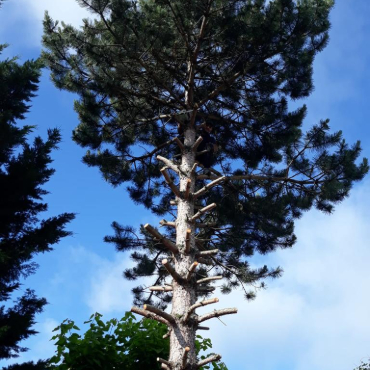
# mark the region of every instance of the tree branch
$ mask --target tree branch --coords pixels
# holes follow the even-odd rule
[[[206,185],[195,193],[193,195],[193,199],[197,199],[198,197],[202,195],[208,191],[213,187],[217,185],[226,179],[226,178],[227,177],[223,176],[219,178],[218,178],[215,180]]]
[[[195,270],[198,265],[198,263],[196,260],[190,267],[187,274],[186,279],[188,282],[190,279],[192,274]]]
[[[153,291],[159,291],[166,292],[173,291],[173,288],[170,286],[152,286],[148,288],[150,289],[148,290]]]
[[[160,317],[161,317],[167,321],[172,324],[175,324],[176,322],[173,316],[161,310],[156,307],[152,306],[148,304],[145,304],[143,307],[145,311],[148,311]]]
[[[152,319],[162,323],[170,327],[171,325],[171,323],[169,321],[162,317],[152,312],[148,311],[144,309],[141,309],[137,307],[132,307],[131,310],[131,312],[144,316],[144,317]]]
[[[147,225],[144,225],[144,229],[145,229],[157,239],[168,249],[173,253],[175,254],[179,253],[179,251],[175,244],[166,238],[155,229],[149,224],[145,224]]]
[[[211,304],[219,302],[219,300],[218,298],[214,298],[212,299],[205,300],[195,303],[194,305],[190,306],[185,316],[184,317],[184,322],[187,322],[189,319],[191,315],[197,308],[205,306]]]
[[[223,276],[212,276],[210,277],[204,278],[197,281],[197,284],[206,283],[210,281],[219,280],[223,279]]]
[[[170,187],[173,192],[177,197],[181,197],[179,190],[175,185],[172,180],[168,173],[167,174],[166,168],[162,168],[160,171],[165,179],[166,182],[169,187]]]
[[[218,355],[213,355],[203,360],[202,360],[197,363],[197,367],[199,368],[211,362],[215,362],[220,360],[221,359],[221,355],[217,354]]]
[[[169,222],[164,219],[160,221],[160,225],[162,226],[173,227],[171,228],[176,228],[176,222]]]
[[[227,309],[215,310],[215,311],[208,313],[199,317],[198,319],[198,323],[217,317],[230,314],[234,314],[237,313],[238,309],[236,308],[229,308]]]
[[[180,172],[180,171],[177,165],[176,165],[170,160],[166,158],[159,155],[156,158],[161,161],[168,167],[174,171],[179,174]]]
[[[213,209],[217,206],[216,203],[211,203],[213,204],[208,205],[205,207],[199,210],[190,220],[190,222],[193,222],[200,217],[205,213],[212,210]]]
[[[162,263],[166,269],[171,275],[174,279],[174,280],[180,284],[182,283],[184,279],[178,274],[174,268],[169,262],[167,259],[163,259],[162,262]]]
[[[189,254],[190,250],[190,243],[191,229],[187,229],[186,238],[185,254]]]
[[[185,347],[182,355],[182,368],[185,369],[187,360],[188,354],[190,350],[190,347]]]
[[[164,359],[158,357],[157,360],[157,362],[159,362],[163,364],[164,364],[170,368],[172,368],[172,363]]]

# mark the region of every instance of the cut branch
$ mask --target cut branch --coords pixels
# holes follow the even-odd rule
[[[175,140],[181,151],[183,152],[185,148],[183,144],[177,136],[175,139]]]
[[[187,360],[188,354],[190,350],[190,347],[185,347],[183,352],[182,359],[182,368],[185,369]]]
[[[196,153],[198,147],[203,140],[202,136],[199,136],[197,140],[195,142],[192,147],[192,151]]]
[[[162,363],[161,365],[161,369],[166,370],[171,370],[171,367],[167,366],[166,364]]]
[[[216,207],[217,206],[216,203],[211,203],[213,204],[208,205],[205,207],[199,210],[190,220],[190,222],[193,222],[200,217],[205,213],[210,211]]]
[[[176,165],[170,160],[166,158],[159,155],[158,154],[157,159],[161,161],[168,167],[174,171],[179,174],[180,172],[180,171],[177,165]]]
[[[191,175],[194,175],[196,171],[196,169],[198,165],[198,163],[194,163],[194,164],[191,170]]]
[[[148,311],[144,309],[141,309],[137,307],[132,307],[131,310],[131,312],[138,314],[147,318],[149,318],[155,320],[164,324],[168,326],[171,326],[171,324],[169,321],[162,317],[152,312]]]
[[[161,317],[167,321],[172,324],[175,324],[176,322],[173,316],[161,310],[156,307],[146,304],[143,307],[145,311],[148,311],[156,315]]]
[[[179,197],[181,196],[179,190],[176,186],[172,180],[172,179],[168,173],[166,169],[167,168],[162,168],[160,171],[164,177],[167,184],[171,189],[176,196]]]
[[[205,359],[198,362],[197,365],[198,368],[203,366],[211,362],[215,362],[220,360],[221,359],[221,355],[217,354],[218,355],[213,355]]]
[[[169,338],[171,334],[172,330],[170,327],[168,331],[165,335],[164,334],[162,338],[165,339]]]
[[[198,263],[196,260],[190,267],[186,277],[186,280],[189,281],[191,277],[192,274],[195,270],[198,265]]]
[[[212,250],[208,250],[199,252],[199,255],[202,256],[210,256],[210,255],[212,256],[218,254],[219,250],[218,249],[214,249]]]
[[[147,225],[144,225],[145,230],[146,230],[162,243],[165,247],[175,254],[179,253],[179,251],[175,244],[166,238],[155,229],[149,224],[145,224]]]
[[[159,291],[166,292],[173,291],[173,288],[170,286],[152,286],[148,288],[150,289],[148,290],[153,291]]]
[[[186,241],[185,254],[189,254],[190,250],[190,241],[191,233],[191,229],[187,229],[186,237]]]
[[[201,316],[198,319],[198,323],[217,317],[230,314],[234,314],[238,312],[237,308],[227,308],[229,309],[214,310],[214,311]]]
[[[175,268],[171,265],[167,259],[163,259],[162,262],[162,263],[166,269],[171,275],[174,279],[175,280],[180,284],[183,282],[183,278],[176,272]]]
[[[167,221],[164,219],[160,221],[160,225],[163,226],[171,227],[176,228],[176,224],[175,222],[171,222]]]
[[[193,194],[193,198],[195,199],[202,195],[208,191],[213,187],[224,181],[226,177],[224,176],[219,178],[218,178],[215,180],[206,185],[195,193]]]
[[[168,361],[164,359],[158,357],[157,360],[157,362],[159,362],[163,364],[164,364],[170,368],[172,368],[172,364]]]
[[[185,200],[188,200],[190,191],[191,183],[192,182],[190,178],[189,180],[188,178],[186,186],[185,194],[184,196]]]
[[[212,299],[204,300],[196,303],[189,308],[184,318],[184,320],[186,323],[189,319],[191,315],[197,308],[211,304],[219,302],[219,300],[218,298],[214,298]]]
[[[197,326],[197,328],[195,329],[200,330],[210,330],[210,328],[209,327],[201,326]]]
[[[206,283],[210,282],[208,281],[220,280],[224,277],[221,276],[213,276],[205,278],[204,278],[197,281],[197,284]]]

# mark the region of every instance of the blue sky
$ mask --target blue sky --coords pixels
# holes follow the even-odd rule
[[[251,303],[244,302],[241,291],[225,296],[217,295],[220,299],[219,307],[239,307],[239,314],[223,319],[227,326],[216,320],[207,334],[212,340],[215,352],[220,353],[230,370],[338,370],[353,369],[363,359],[370,357],[370,299],[369,292],[370,230],[370,177],[353,188],[352,196],[340,205],[332,216],[326,216],[314,211],[307,213],[296,225],[298,242],[293,249],[277,252],[263,259],[260,263],[283,267],[285,272],[282,278],[268,283],[268,289],[258,294],[257,299]],[[96,311],[103,313],[105,318],[120,317],[131,307],[131,284],[122,279],[122,270],[130,265],[129,255],[115,252],[113,247],[102,243],[103,236],[111,233],[110,223],[115,220],[123,224],[137,225],[148,222],[154,225],[159,221],[142,207],[134,205],[125,193],[124,187],[114,189],[106,183],[96,169],[88,168],[80,162],[84,151],[71,141],[71,131],[77,124],[77,117],[73,110],[73,95],[54,89],[45,70],[38,95],[34,100],[26,122],[37,126],[37,135],[45,136],[48,127],[60,127],[64,139],[59,150],[53,153],[55,174],[46,187],[51,193],[45,198],[49,204],[48,216],[66,212],[77,212],[77,218],[69,226],[74,235],[61,241],[54,251],[36,258],[40,267],[35,275],[26,280],[24,286],[34,288],[39,296],[47,297],[49,304],[42,315],[38,315],[36,328],[40,333],[24,343],[31,349],[16,361],[24,361],[50,357],[55,349],[50,341],[51,330],[67,317],[80,324]],[[331,16],[332,25],[330,45],[317,57],[314,67],[315,92],[305,102],[308,106],[307,126],[329,116],[333,130],[342,130],[348,142],[362,141],[364,156],[370,157],[369,99],[370,81],[370,50],[367,43],[370,33],[370,2],[366,0],[338,0]],[[0,12],[0,42],[11,44],[2,57],[19,56],[21,60],[38,57],[41,49],[41,26],[44,10],[48,9],[52,17],[77,26],[87,14],[72,0],[7,0]]]

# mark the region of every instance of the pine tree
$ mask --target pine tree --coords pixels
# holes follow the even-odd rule
[[[88,166],[97,166],[113,187],[129,182],[128,191],[133,201],[144,205],[158,215],[172,217],[159,223],[168,231],[162,232],[148,224],[141,228],[141,237],[132,227],[113,222],[115,234],[105,239],[122,251],[133,250],[132,257],[137,266],[124,272],[127,279],[154,276],[154,285],[147,289],[141,285],[134,289],[135,305],[144,304],[143,308],[133,307],[133,312],[164,323],[169,327],[170,359],[159,359],[164,369],[192,370],[221,358],[218,354],[202,361],[197,360],[194,345],[196,331],[202,329],[202,323],[210,318],[236,313],[236,308],[216,310],[201,316],[195,314],[198,307],[219,302],[209,296],[215,289],[210,283],[223,279],[221,290],[225,294],[240,286],[248,299],[256,294],[247,287],[264,287],[266,277],[279,277],[282,269],[263,266],[254,270],[247,259],[257,253],[262,255],[295,244],[294,220],[313,207],[328,213],[347,196],[354,181],[361,180],[368,170],[367,160],[359,162],[360,144],[347,145],[340,132],[329,133],[329,120],[322,120],[304,133],[302,126],[306,112],[305,105],[292,111],[288,109],[289,102],[306,97],[313,91],[312,68],[315,55],[327,45],[329,25],[328,15],[333,4],[332,0],[140,0],[78,0],[79,4],[95,15],[93,20],[85,19],[81,30],[63,23],[59,26],[47,13],[44,22],[44,60],[51,70],[55,86],[79,94],[75,107],[81,121],[73,133],[74,140],[87,149],[84,161]],[[202,139],[200,126],[212,123],[219,148],[213,168],[203,169],[196,161]],[[163,311],[170,302],[171,313]]]
[[[36,254],[51,251],[51,246],[70,233],[64,230],[66,224],[74,218],[74,214],[66,213],[43,220],[38,219],[38,214],[47,210],[47,204],[42,202],[42,198],[47,193],[42,187],[55,171],[48,166],[52,162],[50,154],[60,140],[59,130],[50,130],[46,142],[37,136],[31,146],[27,141],[27,137],[34,128],[30,126],[18,127],[17,121],[22,120],[29,109],[29,102],[36,92],[40,74],[41,65],[39,61],[28,61],[21,65],[14,59],[0,60],[0,222],[0,302],[4,303],[0,308],[0,360],[15,357],[28,349],[20,345],[21,341],[37,333],[32,327],[35,322],[35,315],[41,312],[46,303],[46,298],[38,298],[33,290],[27,288],[22,295],[17,294],[21,286],[21,280],[34,273],[38,266],[32,259]],[[13,306],[9,301],[15,293],[19,296]],[[21,365],[16,368],[29,368],[32,363]],[[40,362],[34,368],[41,368],[44,364]],[[0,49],[4,49],[4,44]]]

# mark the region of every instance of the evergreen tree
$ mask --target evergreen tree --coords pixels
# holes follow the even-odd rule
[[[9,301],[20,289],[22,279],[34,273],[38,266],[32,259],[36,254],[51,251],[51,246],[70,233],[64,230],[66,224],[74,218],[74,214],[68,213],[42,220],[38,219],[38,214],[47,210],[47,204],[42,202],[42,197],[47,193],[42,187],[55,171],[48,166],[52,162],[50,154],[60,140],[59,130],[50,130],[46,142],[37,136],[31,146],[27,141],[27,137],[34,127],[29,126],[17,127],[16,121],[24,119],[24,115],[28,112],[30,99],[34,96],[39,80],[41,64],[37,61],[28,61],[21,65],[13,58],[0,61],[0,220],[0,302],[4,303],[0,308],[0,360],[15,357],[28,349],[20,345],[21,341],[37,333],[32,327],[35,322],[35,314],[42,312],[46,298],[38,298],[33,290],[28,289],[16,299],[13,306]],[[23,368],[28,368],[32,365],[28,362],[25,366],[13,365]],[[35,368],[43,366],[40,361]],[[4,49],[4,45],[0,47],[0,52]]]
[[[312,68],[315,55],[323,49],[328,41],[329,13],[333,4],[332,0],[137,0],[77,0],[94,15],[94,20],[85,19],[81,30],[63,23],[59,25],[46,14],[44,24],[44,60],[51,70],[55,86],[79,94],[75,107],[81,121],[73,133],[74,140],[86,149],[85,164],[99,168],[107,181],[116,186],[127,183],[131,198],[161,216],[166,215],[172,219],[159,222],[168,231],[161,233],[149,224],[141,227],[141,237],[132,227],[113,222],[115,235],[105,239],[122,251],[133,250],[132,257],[137,266],[124,272],[127,279],[154,276],[154,284],[149,289],[141,286],[134,289],[135,304],[144,304],[144,308],[133,307],[132,311],[167,324],[170,334],[170,359],[159,359],[163,368],[192,370],[221,358],[217,354],[203,361],[197,360],[194,342],[197,329],[202,329],[202,322],[211,318],[236,312],[236,308],[216,310],[200,317],[194,312],[198,307],[218,302],[216,297],[197,302],[198,297],[207,296],[215,289],[211,284],[214,280],[224,280],[221,290],[224,294],[241,285],[247,299],[255,296],[247,287],[263,286],[266,278],[279,276],[282,269],[263,266],[254,270],[248,263],[248,257],[292,246],[295,242],[294,221],[312,207],[330,213],[335,205],[347,196],[354,181],[361,180],[368,170],[367,161],[358,162],[360,143],[349,146],[339,132],[329,133],[329,120],[323,120],[304,132],[302,126],[306,112],[305,105],[292,111],[287,108],[290,101],[306,97],[313,91]],[[200,126],[212,123],[219,147],[214,168],[202,169],[197,163],[197,149],[203,139]],[[172,306],[170,314],[162,311],[169,302]]]

